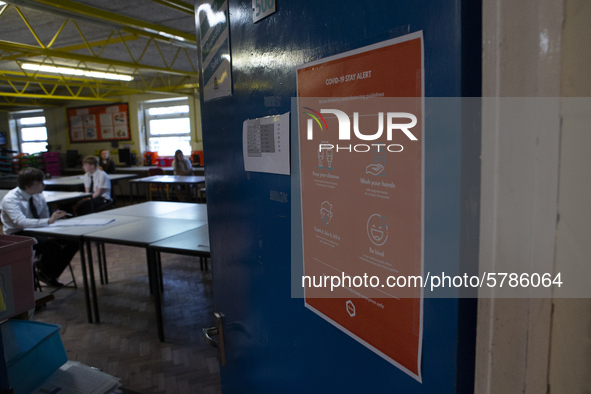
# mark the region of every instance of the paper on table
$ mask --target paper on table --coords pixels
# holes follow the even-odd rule
[[[99,226],[107,224],[114,221],[116,219],[112,219],[106,218],[107,219],[93,218],[86,218],[80,217],[78,218],[64,219],[56,221],[56,222],[50,225],[50,227],[63,226]]]

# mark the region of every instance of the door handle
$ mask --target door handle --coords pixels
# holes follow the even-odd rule
[[[203,328],[203,336],[206,343],[213,347],[218,348],[218,359],[222,367],[226,365],[225,354],[224,340],[223,323],[223,314],[216,312],[214,315],[214,320],[215,326],[208,328]],[[219,338],[217,343],[211,336],[218,336]]]
[[[203,328],[203,333],[204,339],[206,343],[213,347],[217,348],[221,347],[219,346],[221,345],[211,338],[211,336],[214,336],[219,335],[219,331],[217,327],[212,327],[208,328]]]

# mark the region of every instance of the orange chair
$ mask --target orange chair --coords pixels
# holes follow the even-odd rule
[[[160,196],[161,196],[163,191],[162,187],[166,193],[166,200],[170,200],[169,190],[168,186],[164,186],[151,184],[150,186],[149,193],[149,199],[153,201],[152,194],[153,192],[157,191],[159,195]],[[165,173],[163,169],[159,167],[155,167],[153,168],[149,168],[148,170],[148,174],[149,176],[160,175],[165,175]]]

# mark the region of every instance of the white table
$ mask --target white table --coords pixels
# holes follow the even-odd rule
[[[84,190],[84,175],[75,176],[55,177],[49,179],[45,179],[44,182],[48,190]],[[111,182],[112,186],[116,184],[119,180],[132,178],[136,177],[136,174],[112,174],[108,175]]]

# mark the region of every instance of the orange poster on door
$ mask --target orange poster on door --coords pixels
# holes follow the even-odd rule
[[[305,291],[306,306],[394,365],[421,382],[422,311],[423,295],[420,282],[423,272],[423,90],[423,39],[419,32],[300,66],[297,71],[304,274],[302,281]]]

